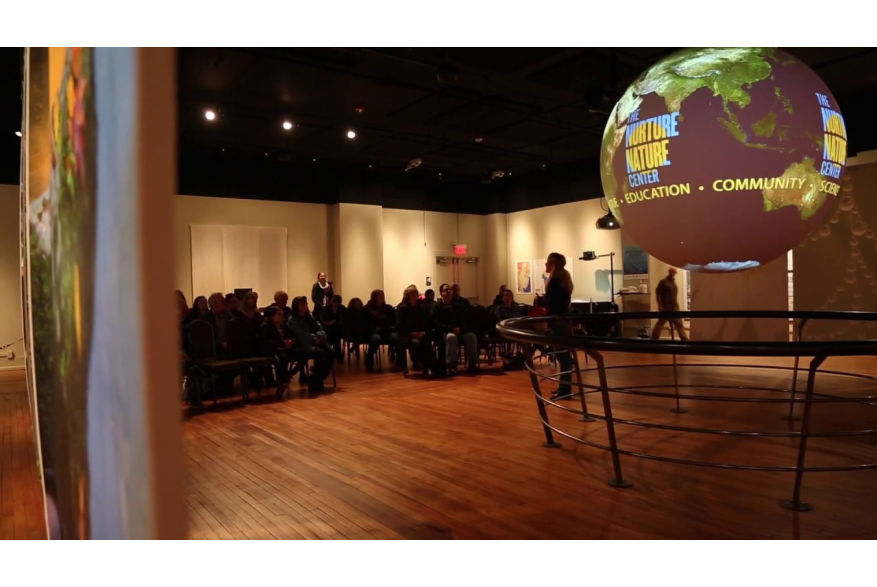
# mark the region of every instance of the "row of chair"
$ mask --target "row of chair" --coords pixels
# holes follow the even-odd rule
[[[213,326],[204,320],[193,320],[187,327],[192,362],[188,376],[194,376],[189,383],[194,386],[196,397],[200,399],[204,397],[207,383],[211,383],[213,403],[217,403],[219,394],[215,379],[223,376],[240,375],[243,400],[247,400],[249,395],[249,377],[253,374],[264,375],[270,371],[278,381],[278,356],[263,356],[257,344],[257,327],[253,321],[245,318],[237,318],[229,321],[226,326],[227,358],[221,359],[217,357]],[[309,373],[309,359],[305,354],[297,353],[293,350],[288,353],[283,353],[291,359],[288,367],[290,374],[300,370],[306,377]],[[338,385],[333,364],[332,369],[333,386]]]
[[[491,365],[499,361],[498,354],[507,351],[510,346],[509,341],[499,336],[496,330],[496,321],[489,307],[473,304],[468,307],[467,314],[468,330],[475,334],[478,341],[479,351],[483,351],[487,364]],[[364,327],[367,323],[363,318],[362,311],[347,309],[343,317],[342,338],[344,351],[347,356],[347,363],[350,367],[352,355],[359,356],[360,350],[368,345],[371,332],[364,332]],[[393,346],[382,343],[381,348],[387,347],[387,353],[391,360],[397,351]],[[458,361],[462,362],[465,349],[460,344]],[[530,307],[521,305],[522,315],[527,315]],[[378,353],[376,367],[381,370],[381,353]]]

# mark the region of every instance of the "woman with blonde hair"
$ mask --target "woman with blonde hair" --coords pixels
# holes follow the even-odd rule
[[[547,257],[544,271],[550,275],[546,287],[545,299],[547,312],[549,316],[563,317],[569,314],[573,289],[573,282],[570,274],[566,269],[566,257],[559,253],[553,252]],[[567,400],[572,398],[571,381],[572,360],[569,351],[559,351],[556,356],[561,371],[559,387],[552,393],[551,400]],[[561,335],[570,335],[572,330],[569,322],[559,320],[552,323],[551,328],[552,334]]]

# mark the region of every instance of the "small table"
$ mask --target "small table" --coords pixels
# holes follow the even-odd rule
[[[620,291],[618,294],[621,298],[622,302],[622,311],[626,313],[629,312],[647,312],[651,311],[649,293]],[[645,319],[640,319],[636,320],[625,320],[622,327],[622,337],[639,338],[643,327],[648,332],[651,328],[651,320]]]

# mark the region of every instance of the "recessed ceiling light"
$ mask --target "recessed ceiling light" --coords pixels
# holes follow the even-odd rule
[[[263,154],[267,157],[268,155],[267,151],[266,153]]]
[[[371,169],[372,167],[372,165],[368,165],[368,168]]]
[[[475,137],[474,140],[477,143],[481,143],[483,140],[483,138],[481,137]]]
[[[15,131],[15,135],[18,137],[22,137],[22,135],[21,131]]]
[[[288,121],[284,121],[282,125],[284,130],[290,130],[293,128],[293,124],[292,123]]]
[[[313,162],[316,162],[318,160],[315,158],[314,157]]]
[[[212,121],[216,118],[216,114],[213,110],[207,109],[204,114],[205,117],[207,121]]]
[[[347,133],[347,138],[352,139],[354,139],[356,136],[356,132],[352,130],[348,130]]]

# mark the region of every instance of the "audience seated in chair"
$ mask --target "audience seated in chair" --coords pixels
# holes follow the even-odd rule
[[[288,305],[289,298],[288,294],[284,291],[277,291],[274,296],[274,301],[273,305],[280,308],[283,312],[286,320],[289,320],[293,315],[292,309]]]
[[[471,305],[470,301],[466,298],[461,296],[461,288],[459,284],[453,284],[452,288],[451,286],[453,303],[464,311]]]
[[[209,310],[207,298],[203,296],[197,296],[184,319],[184,323],[187,324],[194,320],[202,319],[204,315],[208,313]]]
[[[248,292],[244,297],[240,305],[240,310],[244,317],[252,321],[258,330],[264,321],[263,316],[258,309],[258,294],[255,292]]]
[[[227,343],[226,326],[228,322],[233,317],[228,313],[224,295],[219,292],[215,292],[208,298],[209,312],[204,315],[201,319],[209,323],[213,328],[217,358],[222,359],[226,358],[227,352]]]
[[[262,355],[268,357],[274,357],[276,361],[276,369],[278,380],[278,394],[282,394],[282,389],[288,385],[290,379],[288,368],[290,361],[289,353],[293,346],[293,340],[286,338],[284,326],[284,315],[281,309],[277,307],[268,307],[265,313],[265,320],[259,331],[259,345]],[[272,386],[270,381],[267,386]]]
[[[431,313],[432,309],[436,303],[436,297],[434,289],[427,289],[424,293],[424,297],[421,302],[426,311],[428,315]]]
[[[233,293],[228,293],[225,297],[227,312],[234,318],[239,318],[244,317],[243,313],[240,310],[240,301],[238,297]]]
[[[475,373],[479,371],[478,362],[478,347],[476,335],[468,330],[466,311],[462,309],[464,304],[454,304],[452,287],[447,284],[443,284],[440,289],[441,301],[437,302],[432,311],[431,322],[434,339],[438,346],[440,363],[448,368],[451,374],[456,373],[458,345],[461,340],[466,350],[467,365],[470,373]]]
[[[509,289],[507,285],[504,284],[499,287],[499,291],[492,302],[491,307],[495,307],[499,306],[503,304],[504,294]]]
[[[332,297],[331,302],[323,309],[321,317],[321,322],[327,335],[329,344],[335,352],[337,359],[340,363],[343,359],[342,344],[343,328],[343,319],[346,309],[342,303],[342,297],[336,294]]]
[[[365,308],[368,313],[371,322],[369,344],[366,359],[366,368],[371,372],[374,368],[374,358],[383,343],[394,348],[397,339],[395,331],[395,312],[393,307],[386,303],[384,291],[375,289],[371,294],[370,299]]]
[[[511,318],[520,317],[524,315],[524,308],[514,301],[514,292],[508,288],[503,293],[502,301],[500,304],[493,307],[493,315],[497,322]]]
[[[397,361],[404,374],[408,376],[407,359],[406,353],[410,353],[416,369],[418,365],[424,374],[431,375],[433,366],[433,349],[429,334],[429,316],[424,306],[420,303],[418,289],[414,286],[408,286],[403,295],[403,304],[399,306],[397,313],[398,339]]]
[[[296,352],[308,358],[313,360],[314,366],[308,381],[309,391],[324,391],[323,383],[330,373],[335,359],[334,352],[327,342],[327,336],[319,323],[312,315],[309,310],[307,297],[302,296],[294,298],[292,307],[293,317],[288,321],[295,338]]]

